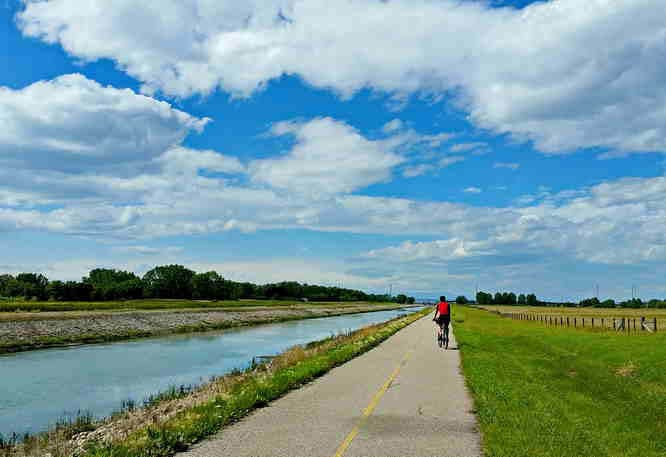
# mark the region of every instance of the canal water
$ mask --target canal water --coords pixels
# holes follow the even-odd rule
[[[406,310],[390,310],[341,316],[311,319],[208,333],[190,334],[112,343],[43,350],[0,356],[0,434],[7,436],[13,432],[19,433],[43,431],[60,419],[75,417],[78,412],[90,412],[96,417],[107,416],[120,407],[122,402],[129,399],[140,402],[150,395],[175,386],[200,384],[234,369],[247,367],[255,356],[277,354],[292,346],[322,339],[343,332],[386,321],[406,313]]]

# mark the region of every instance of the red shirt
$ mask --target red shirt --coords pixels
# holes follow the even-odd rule
[[[449,315],[450,313],[450,306],[448,302],[444,301],[445,302],[440,302],[437,304],[437,308],[439,315]]]

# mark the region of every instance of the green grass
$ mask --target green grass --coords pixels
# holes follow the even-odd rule
[[[628,336],[609,333],[580,332],[573,329],[547,328],[532,323],[505,319],[485,311],[459,306],[454,323],[462,354],[463,370],[473,397],[483,436],[486,457],[522,456],[595,457],[609,456],[664,457],[666,453],[666,334]]]
[[[59,302],[49,301],[39,302],[35,301],[13,300],[0,301],[0,312],[53,312],[76,311],[101,311],[124,310],[171,310],[201,308],[230,308],[263,307],[274,307],[295,305],[307,307],[328,306],[335,306],[339,307],[359,305],[396,306],[395,303],[342,302],[303,302],[292,300],[245,300],[223,301],[176,300],[166,299],[144,299],[140,300],[110,301],[96,302],[92,301],[74,302]]]

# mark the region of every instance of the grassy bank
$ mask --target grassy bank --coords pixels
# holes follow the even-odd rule
[[[89,435],[77,436],[65,428],[28,439],[25,443],[0,449],[0,457],[41,456],[48,453],[55,457],[65,457],[78,450],[77,455],[88,457],[170,456],[211,435],[255,409],[322,375],[331,369],[371,349],[398,331],[426,314],[429,309],[384,323],[289,350],[267,363],[252,367],[246,371],[229,374],[184,395],[167,395],[157,398],[146,408],[123,412],[107,423],[87,425]]]
[[[304,302],[292,300],[246,300],[222,301],[163,299],[143,299],[140,300],[106,301],[96,302],[92,301],[72,302],[8,300],[0,300],[0,313],[43,312],[90,311],[154,310],[188,310],[195,309],[228,308],[239,309],[257,307],[314,306],[332,306],[339,307],[365,305],[388,306],[398,306],[394,303],[370,302]]]
[[[666,334],[628,336],[609,333],[578,332],[572,329],[548,328],[503,318],[485,311],[458,306],[455,327],[462,354],[463,370],[474,399],[488,457],[529,456],[587,457],[618,456],[654,457],[666,455]]]

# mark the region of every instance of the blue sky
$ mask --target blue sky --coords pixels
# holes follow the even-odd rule
[[[637,283],[643,296],[666,296],[665,179],[664,175],[666,78],[659,60],[666,50],[659,1],[577,2],[455,2],[451,0],[340,1],[335,8],[322,0],[284,0],[245,2],[148,2],[138,7],[131,2],[7,1],[0,8],[0,119],[6,124],[0,136],[0,270],[11,272],[35,269],[53,278],[77,278],[96,265],[143,271],[157,263],[178,262],[199,270],[215,269],[229,278],[259,281],[295,280],[344,285],[374,291],[394,290],[422,296],[472,294],[475,287],[536,293],[550,299],[589,297],[597,283],[603,295],[623,299]]]

